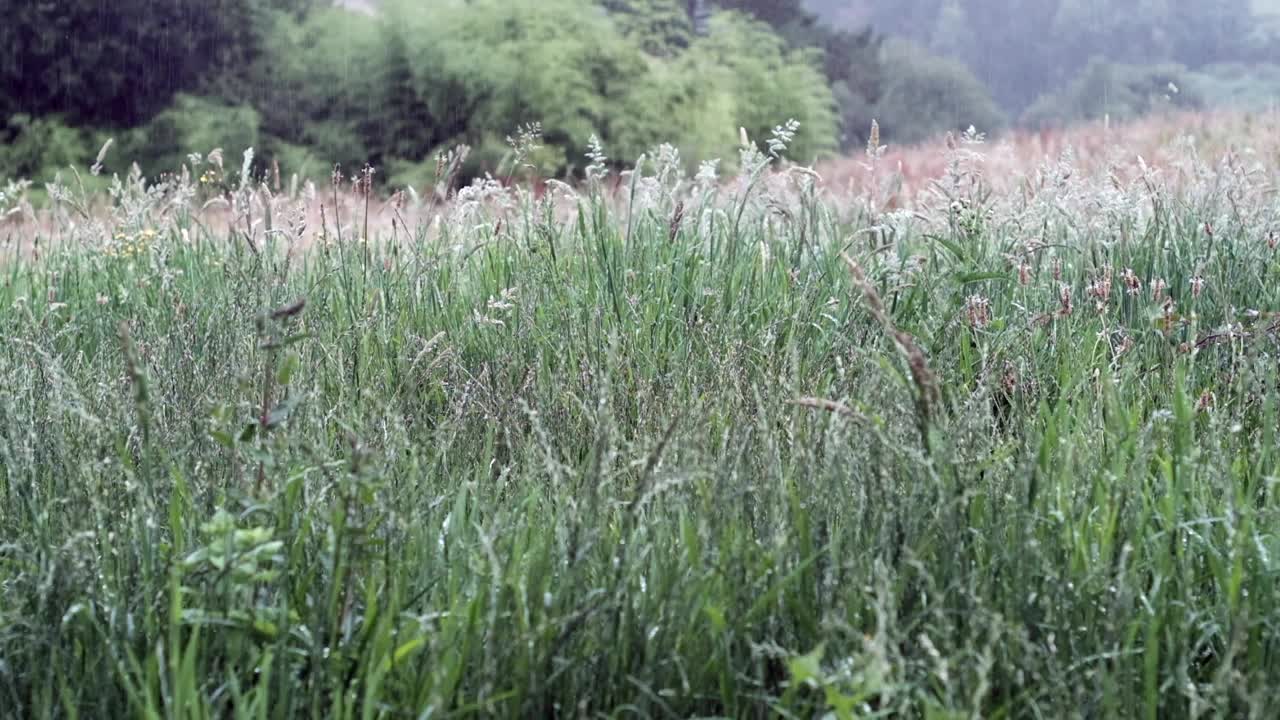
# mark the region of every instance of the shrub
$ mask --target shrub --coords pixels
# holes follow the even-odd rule
[[[1252,111],[1263,111],[1274,110],[1280,103],[1280,65],[1268,63],[1249,64],[1235,63],[1226,63],[1207,66],[1189,75],[1189,87],[1202,96],[1207,107],[1240,109]]]
[[[884,93],[876,107],[876,112],[885,137],[900,143],[918,142],[950,130],[963,130],[972,125],[982,132],[998,131],[1006,125],[1006,119],[985,86],[961,64],[932,55],[917,46],[901,41],[886,45],[884,57],[885,77]]]
[[[1115,120],[1131,119],[1148,113],[1174,109],[1196,109],[1204,107],[1204,100],[1184,68],[1177,65],[1159,65],[1149,66],[1114,63],[1096,58],[1062,90],[1045,94],[1033,103],[1024,114],[1022,123],[1035,127],[1060,127],[1076,122],[1100,119],[1105,116]]]
[[[645,72],[645,60],[638,48],[625,41],[607,16],[591,4],[576,0],[479,0],[473,3],[445,2],[434,3],[396,2],[386,8],[389,21],[383,30],[402,42],[410,70],[409,87],[397,91],[415,93],[425,112],[432,144],[465,142],[479,148],[488,137],[504,137],[522,123],[540,122],[544,130],[545,143],[562,148],[568,156],[580,156],[591,133],[607,134],[611,112],[628,91],[631,83]],[[564,168],[548,168],[553,174]]]
[[[61,0],[57,2],[4,2],[4,23],[0,23],[0,111],[0,116],[18,112],[37,114],[62,113],[70,123],[122,127],[143,123],[169,104],[177,92],[238,92],[245,85],[246,71],[264,52],[266,45],[262,31],[268,18],[281,12],[303,13],[313,0],[168,0],[159,3],[148,0]]]
[[[53,174],[71,165],[86,165],[92,162],[96,151],[89,133],[67,125],[58,117],[33,118],[23,113],[10,117],[6,128],[0,130],[0,139],[5,140],[0,146],[0,178],[27,178],[38,181],[50,179]]]
[[[187,95],[178,95],[173,104],[160,113],[149,123],[126,136],[121,151],[123,156],[136,159],[148,174],[177,171],[191,152],[206,153],[215,148],[222,148],[227,158],[238,158],[243,151],[251,147],[257,149],[260,142],[260,116],[253,107],[227,105],[217,100]]]
[[[714,77],[721,69],[699,51],[687,53],[672,63],[652,63],[650,72],[638,80],[623,100],[610,124],[608,134],[603,137],[610,155],[619,161],[630,162],[659,142],[668,141],[678,145],[690,162],[717,157],[729,157],[737,140],[736,117],[737,100],[733,90],[724,84],[697,77],[702,71]]]
[[[791,157],[806,161],[836,148],[838,121],[834,98],[820,69],[821,55],[817,50],[802,49],[792,50],[765,26],[735,14],[727,13],[712,17],[711,32],[702,45],[706,58],[720,68],[719,75],[709,77],[702,71],[693,76],[705,78],[706,84],[731,87],[736,101],[735,116],[752,138],[765,139],[775,125],[791,117],[801,122],[801,130],[788,152]]]
[[[737,129],[742,126],[754,140],[764,140],[775,126],[792,117],[801,123],[800,130],[787,155],[806,162],[835,149],[839,125],[834,98],[818,65],[819,53],[811,50],[794,50],[763,24],[738,13],[719,13],[712,17],[709,36],[696,40],[689,50],[670,63],[650,63],[650,71],[635,83],[610,125],[609,141],[618,157],[629,161],[657,142],[670,141],[685,151],[686,160],[734,157],[739,140]]]
[[[269,31],[271,56],[256,72],[260,79],[254,86],[253,105],[261,112],[263,134],[272,141],[267,153],[278,147],[282,161],[307,164],[291,146],[303,146],[320,161],[319,176],[327,176],[334,163],[356,168],[367,161],[382,162],[380,146],[404,135],[402,128],[392,127],[391,122],[425,122],[424,118],[397,118],[385,106],[388,90],[385,78],[390,50],[386,45],[378,19],[336,7],[313,13],[300,23],[278,16]],[[294,167],[285,171],[294,173],[302,168]]]
[[[689,47],[693,38],[693,25],[685,0],[598,0],[600,4],[612,14],[615,23],[622,35],[648,54],[659,57],[670,57]]]
[[[588,139],[595,133],[618,162],[629,162],[658,142],[669,141],[689,151],[688,159],[733,156],[739,126],[761,139],[776,125],[792,117],[801,122],[801,132],[793,146],[793,157],[810,158],[834,148],[837,131],[834,101],[813,52],[793,50],[765,25],[736,13],[716,14],[708,37],[694,39],[686,51],[656,58],[622,35],[612,18],[584,0],[480,0],[467,5],[447,2],[428,5],[401,1],[386,8],[385,45],[403,49],[402,67],[407,69],[407,84],[399,83],[395,72],[382,75],[391,81],[387,94],[420,106],[420,121],[434,149],[463,142],[473,147],[468,172],[494,171],[507,150],[505,138],[524,122],[541,123],[545,147],[543,173],[555,175],[581,164]],[[395,154],[413,163],[427,159],[423,148]]]

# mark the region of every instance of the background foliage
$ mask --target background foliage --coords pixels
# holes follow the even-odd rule
[[[987,133],[1012,125],[1040,126],[1218,104],[1269,107],[1277,96],[1277,66],[1266,62],[1280,32],[1277,9],[1266,2],[1163,0],[1114,7],[1099,0],[707,0],[710,21],[695,27],[690,0],[441,0],[437,2],[322,0],[174,0],[167,2],[72,0],[58,3],[0,0],[0,148],[0,176],[46,180],[70,164],[88,165],[107,136],[121,141],[106,167],[117,172],[135,160],[148,175],[175,170],[187,153],[221,146],[233,156],[253,143],[261,169],[275,163],[285,172],[323,178],[337,162],[350,171],[372,162],[382,180],[420,184],[433,171],[437,154],[463,143],[472,148],[462,173],[510,175],[510,136],[526,123],[541,123],[544,146],[533,159],[545,175],[560,176],[580,171],[589,138],[597,135],[616,164],[624,165],[663,141],[679,147],[690,166],[704,159],[735,157],[740,125],[755,139],[792,116],[802,124],[792,155],[801,162],[862,146],[874,117],[886,142],[913,142],[972,125]],[[1165,98],[1169,82],[1182,90]]]
[[[1105,0],[897,0],[893,3],[876,0],[808,0],[807,7],[835,26],[853,28],[870,25],[883,32],[908,38],[932,51],[962,62],[988,86],[1003,108],[1015,118],[1045,94],[1055,92],[1075,78],[1096,58],[1136,65],[1180,64],[1193,69],[1221,62],[1262,62],[1274,59],[1274,46],[1280,35],[1280,9],[1271,0],[1151,0],[1118,4]]]

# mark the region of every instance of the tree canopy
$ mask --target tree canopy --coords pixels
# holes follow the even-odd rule
[[[1141,0],[1119,3],[1108,0],[877,0],[808,0],[806,7],[835,25],[856,28],[868,23],[885,33],[907,38],[936,53],[962,61],[984,82],[1007,111],[1019,114],[1040,95],[1060,89],[1096,59],[1143,65],[1179,64],[1194,69],[1213,63],[1223,63],[1274,55],[1275,34],[1250,32],[1256,25],[1251,0]]]
[[[373,11],[357,11],[328,0],[60,0],[0,0],[0,175],[33,174],[89,158],[109,134],[150,173],[171,169],[201,143],[255,144],[260,159],[274,158],[290,171],[324,172],[335,162],[354,167],[368,162],[390,169],[380,177],[410,181],[428,172],[437,153],[462,143],[472,147],[467,172],[494,171],[511,149],[506,139],[524,125],[540,123],[543,171],[566,174],[582,166],[588,141],[597,136],[620,164],[664,141],[680,146],[687,161],[735,157],[739,125],[759,139],[791,117],[802,123],[792,153],[804,161],[862,145],[874,117],[886,139],[902,143],[973,124],[988,132],[1014,122],[1036,125],[1106,114],[1121,117],[1163,107],[1197,107],[1204,97],[1238,97],[1275,85],[1273,73],[1239,80],[1241,64],[1268,57],[1280,23],[1256,22],[1249,0],[1149,0],[1119,5],[1099,0],[597,0],[378,0]],[[1185,85],[1220,86],[1222,76],[1230,78],[1230,91],[1198,92]],[[1169,103],[1160,98],[1169,82],[1187,90]],[[1099,88],[1105,104],[1087,96]]]

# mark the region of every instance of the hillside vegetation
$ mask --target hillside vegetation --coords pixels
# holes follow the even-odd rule
[[[108,137],[117,141],[106,170],[126,174],[134,161],[148,177],[180,172],[186,153],[222,148],[232,157],[253,146],[256,172],[323,180],[340,163],[348,177],[368,162],[379,170],[374,183],[394,189],[421,185],[434,171],[436,157],[464,143],[471,148],[460,169],[466,179],[494,172],[512,155],[509,139],[536,122],[544,139],[543,173],[562,179],[580,179],[588,141],[593,134],[611,149],[612,169],[623,169],[660,141],[681,147],[690,173],[704,160],[734,161],[739,126],[762,138],[783,118],[802,122],[791,153],[806,164],[863,148],[874,118],[886,143],[912,143],[973,127],[984,133],[1213,108],[1270,109],[1280,100],[1280,72],[1272,54],[1278,30],[1245,1],[1148,3],[1131,10],[1084,0],[1012,0],[831,3],[817,0],[706,0],[706,16],[693,17],[687,0],[382,0],[372,12],[317,0],[176,0],[169,2],[70,0],[60,3],[9,2],[0,31],[0,177],[47,182],[71,164],[89,165]]]

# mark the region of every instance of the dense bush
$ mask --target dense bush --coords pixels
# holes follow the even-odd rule
[[[1108,117],[1115,120],[1131,119],[1152,112],[1176,109],[1197,109],[1204,106],[1204,99],[1193,84],[1185,68],[1175,65],[1144,66],[1114,63],[1096,58],[1074,79],[1063,90],[1046,94],[1036,101],[1023,116],[1023,124],[1035,127],[1063,126],[1071,123]]]
[[[463,143],[472,147],[462,174],[511,173],[509,136],[531,123],[541,124],[541,147],[529,158],[545,175],[571,174],[583,165],[588,140],[597,135],[616,163],[628,163],[663,141],[679,146],[688,162],[735,156],[740,125],[756,140],[790,117],[802,123],[792,154],[803,161],[863,144],[872,118],[880,119],[886,138],[909,143],[952,129],[999,130],[1008,112],[1032,124],[1061,124],[1108,114],[1119,119],[1166,107],[1195,108],[1209,102],[1263,108],[1275,94],[1265,66],[1254,72],[1212,60],[1268,58],[1277,30],[1241,0],[1207,4],[1171,0],[1152,7],[1104,7],[1099,0],[921,0],[840,2],[820,0],[379,0],[375,12],[357,12],[325,0],[199,0],[37,3],[0,0],[0,142],[0,176],[42,175],[75,159],[84,163],[106,135],[122,139],[119,155],[139,162],[146,175],[175,169],[188,151],[207,151],[208,144],[253,145],[262,159],[312,177],[326,176],[335,162],[352,171],[367,162],[381,169],[378,179],[419,184],[434,176],[435,154]],[[884,47],[882,29],[916,38],[917,44]],[[1086,65],[1087,52],[1106,58]]]
[[[239,93],[247,86],[246,70],[267,51],[263,32],[274,14],[299,12],[312,4],[312,0],[111,0],[62,0],[56,3],[21,0],[0,0],[0,88],[0,117],[24,112],[32,115],[63,114],[70,123],[80,125],[128,126],[144,122],[166,106],[177,92]]]
[[[838,132],[831,91],[823,77],[816,51],[792,49],[766,26],[729,13],[716,16],[709,37],[695,38],[688,27],[637,24],[634,13],[602,13],[583,0],[481,0],[477,3],[388,2],[378,19],[332,9],[314,14],[301,26],[281,21],[274,32],[273,92],[285,102],[260,97],[264,132],[277,139],[270,148],[288,162],[316,165],[313,158],[324,157],[349,165],[367,161],[386,167],[394,181],[419,184],[433,176],[435,153],[462,143],[472,147],[465,173],[510,172],[508,136],[527,123],[541,124],[543,149],[533,158],[542,172],[554,175],[582,166],[587,141],[595,134],[618,161],[632,160],[661,141],[689,148],[688,159],[733,156],[739,125],[758,138],[789,117],[802,122],[794,150],[797,157],[813,157],[834,147]]]
[[[254,86],[253,104],[261,112],[263,132],[274,140],[270,149],[287,159],[318,158],[322,175],[336,162],[350,168],[367,162],[382,163],[377,147],[370,147],[369,139],[392,147],[406,135],[404,123],[418,123],[418,134],[431,132],[433,118],[392,113],[389,104],[386,73],[397,48],[385,43],[380,21],[360,13],[333,8],[311,14],[301,23],[277,18],[270,30],[271,55],[256,72],[263,80]]]
[[[553,176],[581,167],[589,138],[598,135],[612,158],[627,163],[663,141],[683,147],[688,161],[736,155],[739,125],[757,140],[791,117],[802,123],[792,153],[807,160],[836,148],[843,124],[865,126],[877,89],[875,35],[825,32],[795,3],[774,8],[738,2],[745,14],[718,11],[702,36],[696,34],[684,0],[444,0],[432,3],[386,0],[375,14],[359,13],[316,0],[225,0],[188,7],[192,0],[169,4],[149,16],[132,0],[101,10],[77,0],[57,14],[42,5],[18,8],[0,38],[11,41],[0,55],[0,72],[17,91],[0,99],[0,113],[14,115],[16,98],[37,117],[64,112],[66,126],[15,119],[0,134],[21,145],[0,155],[0,175],[25,175],[93,153],[88,135],[68,128],[101,128],[122,140],[118,155],[137,161],[149,175],[177,169],[187,152],[253,145],[261,158],[277,160],[284,171],[325,176],[334,162],[350,169],[368,162],[388,170],[379,176],[423,182],[433,173],[435,153],[462,143],[473,147],[463,174],[510,172],[508,136],[532,122],[541,125],[541,149],[529,160]],[[120,29],[109,38],[97,38],[94,20]]]
[[[6,127],[0,129],[0,175],[47,180],[56,172],[74,164],[83,165],[92,161],[96,148],[92,148],[92,140],[87,132],[67,125],[56,116],[34,118],[24,113],[10,116]]]
[[[145,166],[155,172],[175,172],[179,170],[191,152],[206,153],[216,148],[222,149],[228,158],[238,158],[246,149],[260,147],[260,116],[254,108],[246,105],[232,106],[211,99],[179,94],[172,105],[161,112],[146,125],[123,136],[119,155]]]
[[[405,0],[387,6],[388,22],[382,30],[403,43],[411,72],[409,87],[398,90],[415,94],[427,113],[426,121],[436,128],[429,141],[432,145],[464,142],[491,152],[522,123],[541,122],[546,143],[564,149],[566,156],[579,156],[592,132],[608,137],[614,113],[646,69],[640,49],[624,40],[608,17],[580,0],[482,0],[467,4],[452,2],[426,4]]]
[[[648,54],[659,57],[669,57],[688,47],[692,42],[694,31],[693,23],[686,0],[598,0],[601,6],[610,12],[619,31],[628,39]]]
[[[938,57],[931,56],[910,44],[898,42],[885,46],[885,66],[889,68],[882,97],[875,108],[885,136],[899,143],[917,142],[949,130],[963,130],[972,125],[982,132],[999,131],[1007,121],[985,86],[962,66]]]
[[[1280,64],[1262,63],[1250,65],[1239,63],[1225,63],[1207,66],[1190,75],[1191,87],[1202,96],[1207,107],[1224,107],[1255,111],[1273,110],[1280,106]]]
[[[1160,0],[1156,2],[1115,2],[1111,0],[840,0],[809,0],[808,7],[841,27],[857,28],[868,23],[879,31],[912,40],[932,51],[962,62],[987,83],[1005,111],[1017,116],[1044,92],[1061,87],[1085,68],[1092,57],[1102,55],[1115,62],[1142,64],[1178,63],[1194,69],[1206,64],[1250,59],[1267,61],[1274,57],[1277,28],[1261,33],[1259,18],[1266,18],[1273,0]]]
[[[791,50],[784,41],[761,24],[734,13],[723,13],[713,16],[709,35],[699,41],[676,68],[697,94],[691,98],[698,107],[683,114],[677,122],[684,130],[713,123],[729,132],[729,141],[700,148],[705,155],[729,155],[736,140],[733,130],[741,125],[754,140],[766,138],[774,126],[790,117],[801,121],[800,132],[790,150],[790,156],[805,162],[835,148],[838,130],[838,122],[834,99],[820,69],[821,53],[811,49]]]

